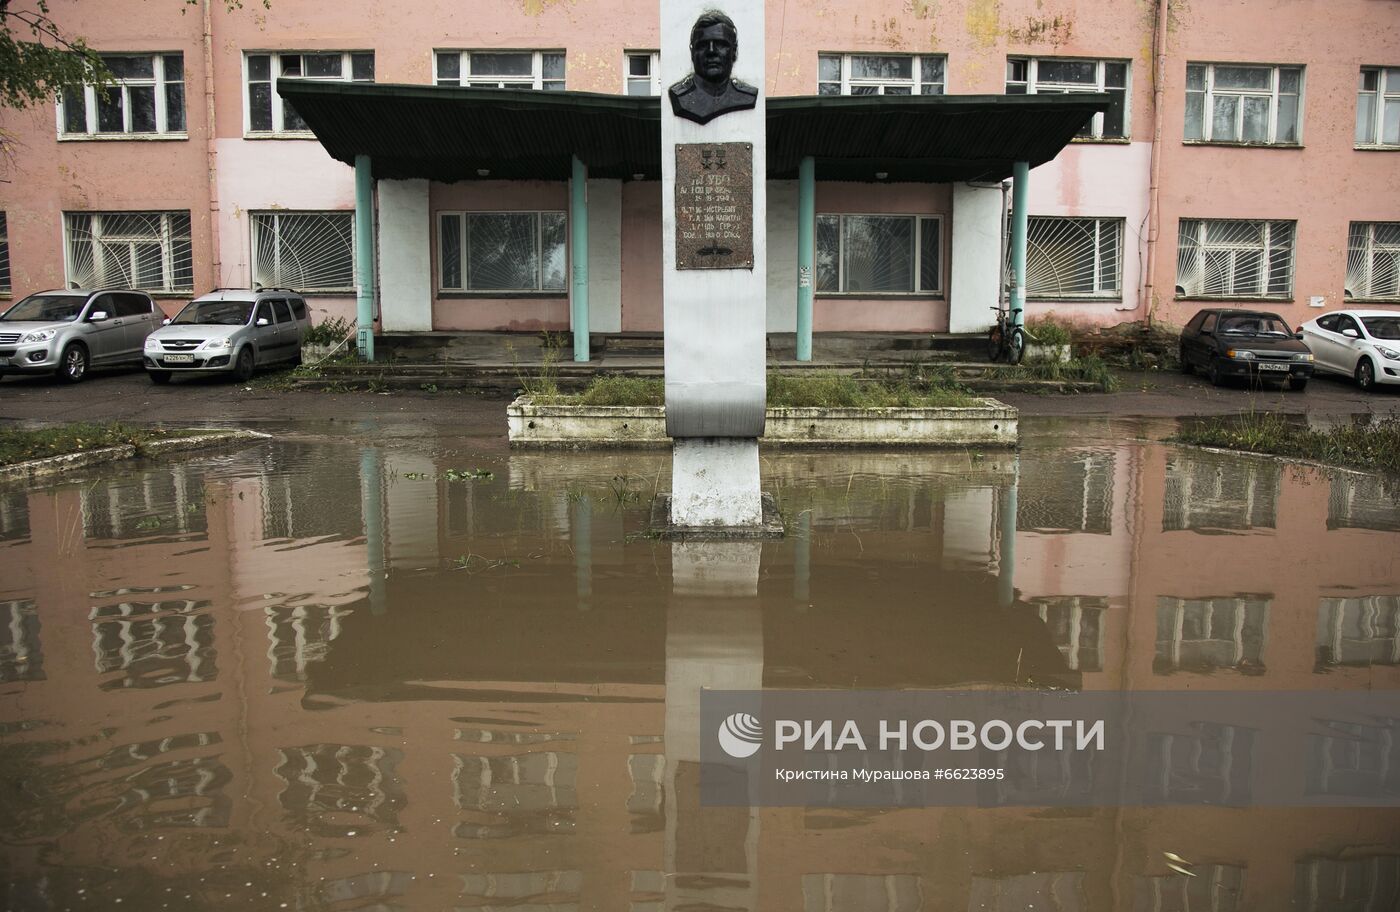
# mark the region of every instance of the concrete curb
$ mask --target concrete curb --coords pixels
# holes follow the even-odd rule
[[[237,443],[250,443],[271,438],[269,434],[247,430],[227,430],[185,437],[152,441],[138,446],[125,444],[92,450],[37,459],[0,467],[0,482],[25,481],[81,469],[89,466],[138,457],[154,457],[179,452],[212,448]]]

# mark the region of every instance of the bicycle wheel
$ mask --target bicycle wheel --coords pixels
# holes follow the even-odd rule
[[[1019,327],[1013,327],[1009,333],[1006,349],[1006,360],[1008,364],[1019,364],[1024,353],[1025,343],[1025,336],[1023,330]]]
[[[987,349],[988,359],[992,362],[996,362],[1000,357],[1002,353],[1003,343],[1003,334],[1000,324],[994,324],[989,331],[987,342]]]

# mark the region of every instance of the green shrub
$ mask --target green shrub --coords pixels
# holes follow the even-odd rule
[[[356,328],[355,324],[342,317],[332,317],[314,325],[308,328],[304,336],[304,345],[334,345],[346,339]]]
[[[975,399],[961,388],[937,382],[915,381],[902,378],[872,379],[832,372],[805,372],[792,374],[772,372],[767,379],[767,405],[771,407],[877,408],[900,407],[958,407],[972,405]],[[564,394],[556,388],[533,391],[527,387],[526,391],[537,404],[638,407],[664,405],[664,380],[623,375],[595,376],[582,393]]]
[[[1070,324],[1054,316],[1039,316],[1026,321],[1026,331],[1035,344],[1050,346],[1066,345],[1071,343],[1073,334]]]

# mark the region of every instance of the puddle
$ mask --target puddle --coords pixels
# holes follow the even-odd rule
[[[389,445],[307,436],[229,453],[84,476],[54,488],[0,491],[0,817],[6,909],[124,908],[393,910],[464,909],[1082,910],[1395,908],[1400,898],[1400,816],[1394,810],[1169,808],[730,809],[699,806],[693,761],[699,687],[822,689],[1037,685],[1103,690],[1400,689],[1400,505],[1380,481],[1138,441],[1132,426],[1098,423],[1081,435],[1062,427],[1028,438],[1020,453],[765,453],[762,472],[789,525],[785,541],[731,546],[670,545],[647,534],[650,496],[669,487],[666,454],[510,454],[439,436],[397,436]],[[1190,861],[1191,878],[1169,868],[1168,852]]]

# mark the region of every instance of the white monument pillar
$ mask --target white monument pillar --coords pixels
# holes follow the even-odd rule
[[[766,391],[766,162],[764,2],[751,0],[720,5],[713,0],[664,0],[660,3],[662,104],[663,270],[664,353],[668,434],[674,439],[670,522],[673,527],[702,528],[759,527],[763,517],[757,438],[763,434]],[[735,44],[732,71],[723,74],[713,61],[725,56],[723,47],[692,56],[692,32],[703,13],[717,9],[732,21]],[[709,40],[725,34],[728,28],[711,24],[695,31]]]

